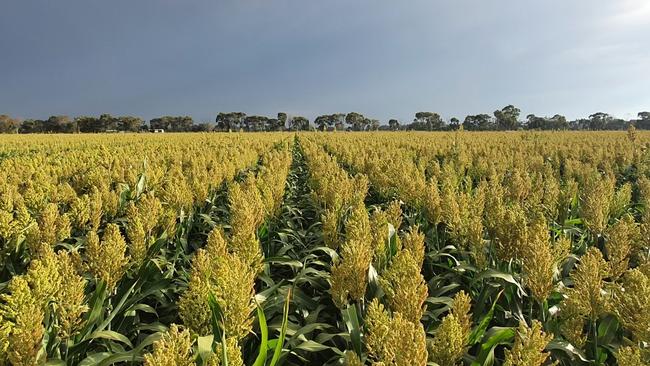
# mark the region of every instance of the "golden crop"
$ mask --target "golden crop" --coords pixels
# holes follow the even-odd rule
[[[499,365],[571,364],[578,357],[593,363],[648,364],[650,353],[650,134],[637,131],[632,138],[621,132],[454,132],[152,134],[3,136],[0,140],[0,365],[35,365],[48,361],[75,364],[115,360],[153,365],[252,365],[260,354],[265,364],[454,365],[489,362]]]

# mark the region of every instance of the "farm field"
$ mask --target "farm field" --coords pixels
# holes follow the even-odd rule
[[[650,361],[650,210],[650,133],[631,130],[627,132],[365,132],[125,134],[71,135],[5,135],[0,140],[0,365],[94,365],[131,364],[162,365],[553,365],[647,365]]]

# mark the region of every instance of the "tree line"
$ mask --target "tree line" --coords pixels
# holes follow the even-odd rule
[[[358,131],[393,130],[440,131],[461,129],[473,131],[515,130],[520,129],[543,130],[623,130],[632,124],[639,129],[650,129],[650,112],[639,112],[637,119],[627,120],[621,119],[602,112],[595,113],[586,118],[568,121],[565,116],[557,114],[551,117],[531,114],[522,119],[520,110],[511,104],[490,114],[467,115],[462,122],[457,118],[444,119],[436,112],[417,112],[411,122],[407,123],[392,118],[385,124],[356,112],[319,115],[311,122],[304,116],[292,116],[282,112],[273,117],[246,114],[242,112],[223,112],[218,114],[213,123],[195,123],[190,116],[165,116],[152,119],[147,122],[141,118],[132,116],[113,116],[104,113],[98,117],[88,116],[71,117],[63,115],[50,117],[44,120],[32,119],[21,120],[5,115],[0,115],[0,133],[75,133],[132,132],[159,130],[170,132],[248,131],[252,132],[261,131],[347,130]]]

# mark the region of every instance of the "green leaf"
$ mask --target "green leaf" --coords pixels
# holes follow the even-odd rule
[[[499,298],[503,291],[501,291],[497,296],[490,309],[487,314],[483,316],[478,326],[474,329],[470,335],[469,340],[469,344],[472,345],[478,343],[483,337],[494,315],[495,308]]]
[[[97,365],[102,361],[112,355],[108,352],[100,352],[98,353],[94,353],[89,355],[83,360],[79,363],[79,366],[88,366]]]
[[[265,263],[267,263],[279,265],[283,265],[291,267],[295,269],[300,269],[304,267],[303,263],[297,260],[289,258],[290,257],[272,257],[264,260]]]
[[[283,322],[281,328],[280,336],[277,342],[271,362],[269,366],[275,366],[279,360],[282,352],[282,348],[284,343],[288,322],[289,305],[290,305],[292,290],[290,287],[287,293],[287,297],[285,302],[283,314]]]
[[[102,323],[97,327],[97,330],[102,330],[108,326],[113,319],[122,309],[129,298],[130,295],[133,291],[138,282],[136,281],[125,293],[120,300],[114,307],[108,317],[104,319]]]
[[[494,364],[494,351],[497,346],[501,344],[509,344],[513,340],[516,331],[515,328],[494,327],[489,329],[486,333],[487,340],[481,344],[481,348],[478,357],[472,364],[472,366],[490,366]]]
[[[133,346],[129,339],[125,336],[117,332],[108,330],[104,330],[100,331],[96,331],[91,334],[89,338],[92,339],[105,339],[117,341],[125,344],[132,348]]]
[[[212,325],[214,337],[213,342],[213,349],[216,341],[220,339],[221,349],[221,361],[223,366],[228,366],[227,345],[225,330],[225,321],[222,310],[215,297],[213,293],[210,293],[208,297],[208,302],[211,309],[212,317]]]
[[[450,308],[453,304],[454,300],[452,297],[442,296],[438,296],[440,297],[429,297],[424,301],[428,304],[435,305],[441,304],[445,305],[446,308]]]
[[[576,348],[570,343],[566,341],[562,340],[554,339],[546,346],[546,350],[552,351],[554,350],[563,352],[568,355],[571,360],[579,359],[581,361],[585,362],[589,362],[585,355],[580,350]]]
[[[118,189],[120,193],[119,198],[119,206],[121,207],[125,207],[126,203],[131,199],[133,195],[132,195],[130,187],[127,184],[121,183],[118,185]]]
[[[444,295],[453,291],[459,287],[460,287],[460,284],[456,283],[451,283],[451,284],[436,288],[436,289],[428,294],[432,297],[440,297]]]
[[[568,227],[577,226],[583,224],[583,222],[582,218],[573,218],[571,219],[566,219],[563,224],[564,227]]]
[[[612,315],[608,315],[603,319],[600,322],[598,326],[598,344],[609,344],[614,338],[619,327],[619,323],[616,317]]]
[[[208,298],[208,303],[211,310],[212,316],[211,320],[212,324],[212,328],[214,337],[214,342],[220,341],[223,337],[223,333],[225,333],[224,324],[225,323],[222,310],[215,297],[213,293],[209,293]]]
[[[135,198],[139,197],[144,191],[145,187],[146,177],[145,173],[142,173],[139,177],[138,181],[136,185],[135,194]]]
[[[200,358],[204,361],[208,360],[214,352],[213,351],[214,335],[209,335],[207,336],[197,337],[197,351]]]
[[[222,354],[221,355],[221,361],[223,366],[228,366],[229,363],[227,351],[227,342],[225,334],[225,332],[222,332],[221,346],[221,350]]]
[[[277,339],[272,339],[267,342],[267,350],[275,349],[279,340]]]
[[[367,290],[371,297],[379,297],[380,295],[381,287],[379,283],[379,276],[377,270],[371,263],[368,272],[368,283]]]
[[[362,353],[361,334],[361,325],[359,320],[359,316],[356,305],[352,304],[342,311],[342,315],[348,329],[350,336],[353,348],[360,357]]]
[[[399,238],[398,238],[396,229],[393,225],[389,223],[388,226],[388,244],[386,247],[386,258],[387,262],[390,262],[391,258],[397,254],[398,246],[398,242]]]
[[[89,301],[90,310],[88,313],[86,320],[86,324],[84,328],[80,333],[81,335],[81,339],[84,339],[86,334],[88,333],[99,319],[101,315],[104,308],[103,304],[106,298],[106,283],[103,281],[98,281],[93,295]]]
[[[150,345],[154,342],[160,339],[161,333],[157,333],[147,336],[135,349],[125,352],[119,352],[115,353],[105,352],[95,353],[90,355],[79,364],[81,366],[89,366],[93,365],[106,366],[118,363],[130,362],[133,363],[141,363],[143,359],[142,352],[144,348]]]
[[[129,362],[142,361],[143,357],[138,355],[134,352],[130,351],[131,352],[117,353],[109,356],[98,363],[98,366],[107,366],[112,365],[118,363]]]
[[[501,279],[516,286],[520,292],[520,293],[525,294],[525,292],[522,286],[511,274],[499,271],[495,269],[489,269],[482,271],[474,280],[475,283],[483,279],[488,278],[494,278]]]
[[[597,355],[598,365],[604,364],[608,357],[608,353],[607,350],[601,347],[598,347],[597,351]]]
[[[296,350],[301,350],[309,352],[317,352],[330,349],[331,347],[326,346],[312,340],[308,340],[301,343],[293,349]]]
[[[259,352],[253,366],[265,366],[268,349],[268,330],[266,318],[262,307],[256,300],[258,320],[260,328],[261,336],[261,342]]]
[[[66,366],[66,364],[63,360],[57,359],[49,359],[45,364],[45,366]]]
[[[305,334],[313,332],[317,330],[323,332],[327,329],[332,328],[332,325],[325,323],[309,323],[299,329],[292,334],[288,344],[296,344],[302,341],[306,338]],[[320,333],[321,335],[324,333]]]
[[[140,303],[130,307],[129,309],[124,312],[131,312],[136,313],[134,312],[139,311],[151,314],[158,315],[155,309],[149,305],[147,304]]]

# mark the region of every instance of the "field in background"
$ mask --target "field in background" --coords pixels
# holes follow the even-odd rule
[[[563,365],[598,364],[640,365],[650,361],[650,189],[650,132],[450,132],[121,134],[105,135],[7,135],[0,138],[0,364],[102,365],[117,364],[178,365],[426,365],[543,365],[556,361]]]

